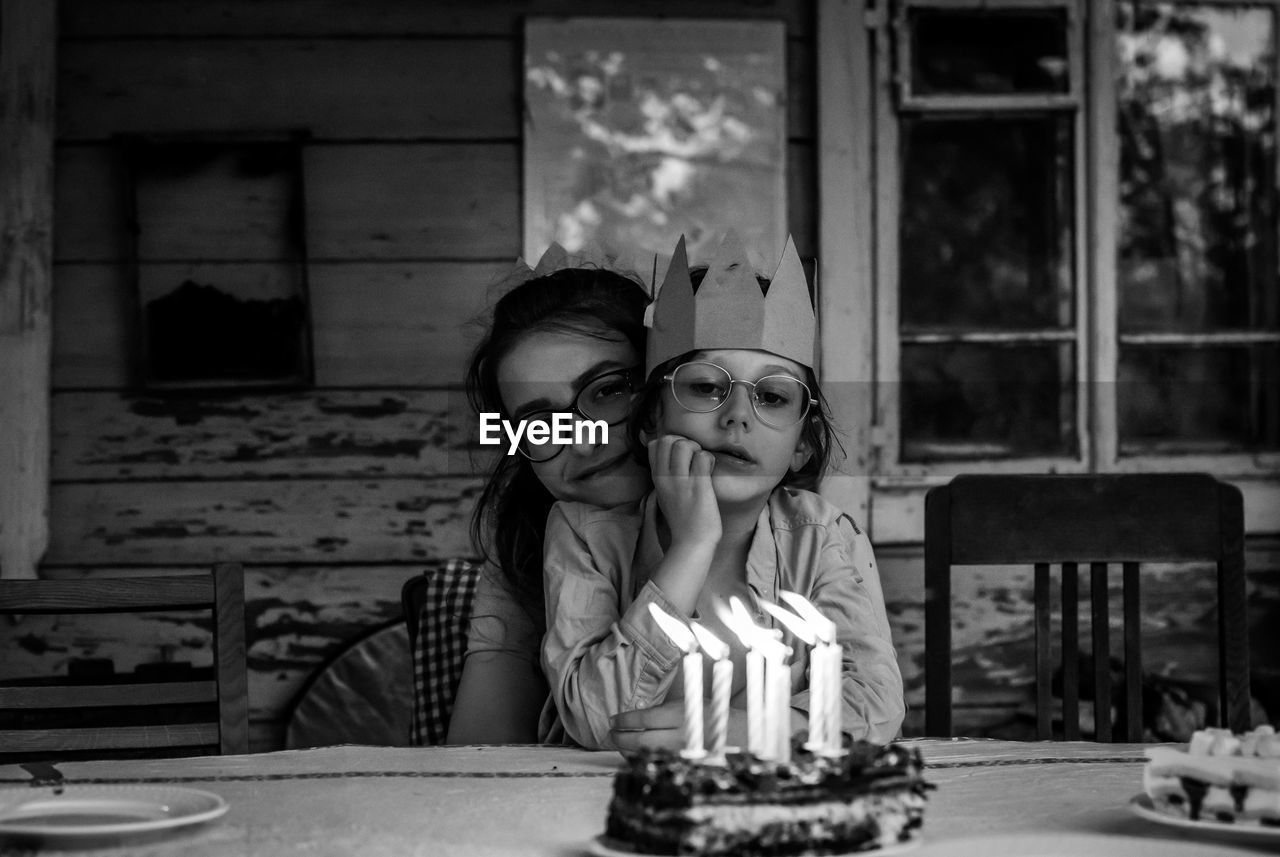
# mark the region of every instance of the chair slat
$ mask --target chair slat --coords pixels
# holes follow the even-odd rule
[[[1050,616],[1050,579],[1048,563],[1037,563],[1034,570],[1034,617],[1036,660],[1037,736],[1040,741],[1052,739],[1051,718],[1051,682],[1052,678]]]
[[[1247,603],[1244,560],[1244,517],[1242,493],[1234,486],[1219,483],[1220,501],[1219,505],[1223,544],[1222,556],[1218,565],[1219,652],[1220,717],[1235,732],[1248,731],[1252,725],[1251,703],[1249,688],[1249,653]]]
[[[1094,683],[1095,740],[1106,742],[1112,741],[1110,712],[1111,698],[1109,628],[1109,607],[1106,563],[1092,563],[1090,588]]]
[[[1135,562],[1125,562],[1123,566],[1123,598],[1126,728],[1125,739],[1131,742],[1141,742],[1143,734],[1142,693],[1141,623],[1139,565]]]
[[[218,724],[211,723],[198,723],[102,728],[30,730],[0,730],[0,746],[4,753],[53,753],[80,750],[89,751],[131,749],[151,749],[214,746],[218,744]]]
[[[134,578],[89,578],[78,580],[13,580],[0,587],[0,614],[101,613],[132,611],[197,609],[211,607],[214,603],[214,583],[209,574],[187,576]]]
[[[950,494],[945,491],[930,491],[926,496],[925,564],[925,643],[926,734],[950,736],[952,724],[951,650],[951,523]]]
[[[19,709],[44,709],[143,706],[177,704],[212,703],[218,699],[216,682],[210,681],[178,682],[96,685],[67,685],[51,687],[0,687],[0,708]]]
[[[1079,711],[1079,630],[1078,607],[1079,589],[1077,563],[1067,562],[1062,565],[1062,650],[1064,739],[1071,741],[1080,740]]]

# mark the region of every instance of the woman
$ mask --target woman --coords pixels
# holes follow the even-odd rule
[[[610,426],[603,443],[522,444],[517,455],[501,455],[483,490],[472,523],[473,538],[487,561],[477,584],[463,674],[455,700],[447,739],[448,743],[524,743],[559,741],[562,736],[538,657],[546,622],[542,588],[543,539],[548,512],[556,500],[573,500],[606,507],[637,501],[650,487],[648,471],[629,451],[624,425],[643,365],[645,293],[636,282],[610,270],[581,267],[561,270],[523,282],[497,302],[489,330],[474,352],[467,378],[468,397],[478,413],[500,413],[507,421],[550,419],[554,412],[569,412]]]

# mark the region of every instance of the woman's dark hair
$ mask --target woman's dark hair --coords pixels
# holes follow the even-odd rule
[[[504,412],[497,376],[503,360],[524,337],[535,332],[559,332],[603,339],[626,338],[642,357],[645,349],[644,313],[647,297],[641,286],[621,274],[598,268],[569,268],[530,280],[509,291],[495,305],[489,327],[473,352],[466,378],[467,396],[475,412]],[[542,560],[546,518],[555,500],[534,473],[528,459],[518,455],[498,455],[478,500],[471,522],[472,539],[484,560],[497,565],[522,605],[535,616],[542,616]]]
[[[805,465],[798,470],[789,472],[782,481],[781,485],[815,491],[828,466],[833,448],[842,448],[831,418],[828,404],[820,389],[815,372],[806,365],[803,380],[808,386],[817,403],[805,418],[801,436],[811,454]],[[627,425],[628,438],[634,451],[648,465],[642,434],[654,432],[663,389],[667,386],[663,377],[699,352],[695,350],[666,361],[650,372],[640,392]],[[696,293],[707,270],[703,265],[690,269],[690,278]],[[771,281],[758,275],[756,279],[762,288],[767,290]]]

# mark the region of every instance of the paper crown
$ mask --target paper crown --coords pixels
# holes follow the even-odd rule
[[[727,232],[696,293],[691,283],[684,236],[680,238],[660,290],[647,311],[645,322],[649,328],[646,358],[646,373],[666,361],[693,350],[726,349],[751,349],[771,352],[813,369],[816,362],[816,321],[803,268],[792,238],[788,236],[779,264],[766,293],[762,290],[737,233]]]
[[[632,280],[641,286],[645,286],[644,281],[637,272],[635,257],[627,253],[607,251],[599,242],[591,241],[572,254],[557,242],[552,242],[532,269],[523,258],[518,258],[512,269],[490,284],[489,295],[502,295],[532,279],[548,275],[564,269],[593,268],[613,272]]]

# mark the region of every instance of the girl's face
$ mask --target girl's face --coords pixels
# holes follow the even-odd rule
[[[802,440],[803,420],[786,428],[774,428],[761,421],[751,406],[752,389],[746,385],[734,383],[728,398],[718,409],[708,413],[690,412],[676,401],[668,382],[663,390],[657,423],[659,433],[677,434],[689,438],[714,455],[716,460],[711,482],[721,506],[764,502],[790,470],[802,467],[809,457],[809,451]],[[789,375],[803,382],[807,373],[796,362],[768,352],[742,349],[703,350],[688,359],[714,363],[724,368],[736,380],[755,382],[768,375]]]
[[[643,362],[633,346],[622,335],[606,334],[609,338],[556,331],[537,331],[524,336],[498,365],[497,378],[506,420],[519,421],[541,411],[568,412],[584,384],[605,373],[632,368]],[[554,498],[608,507],[638,500],[648,489],[650,482],[647,469],[638,463],[628,447],[624,422],[608,427],[606,443],[570,443],[549,460],[529,463],[535,474]]]

